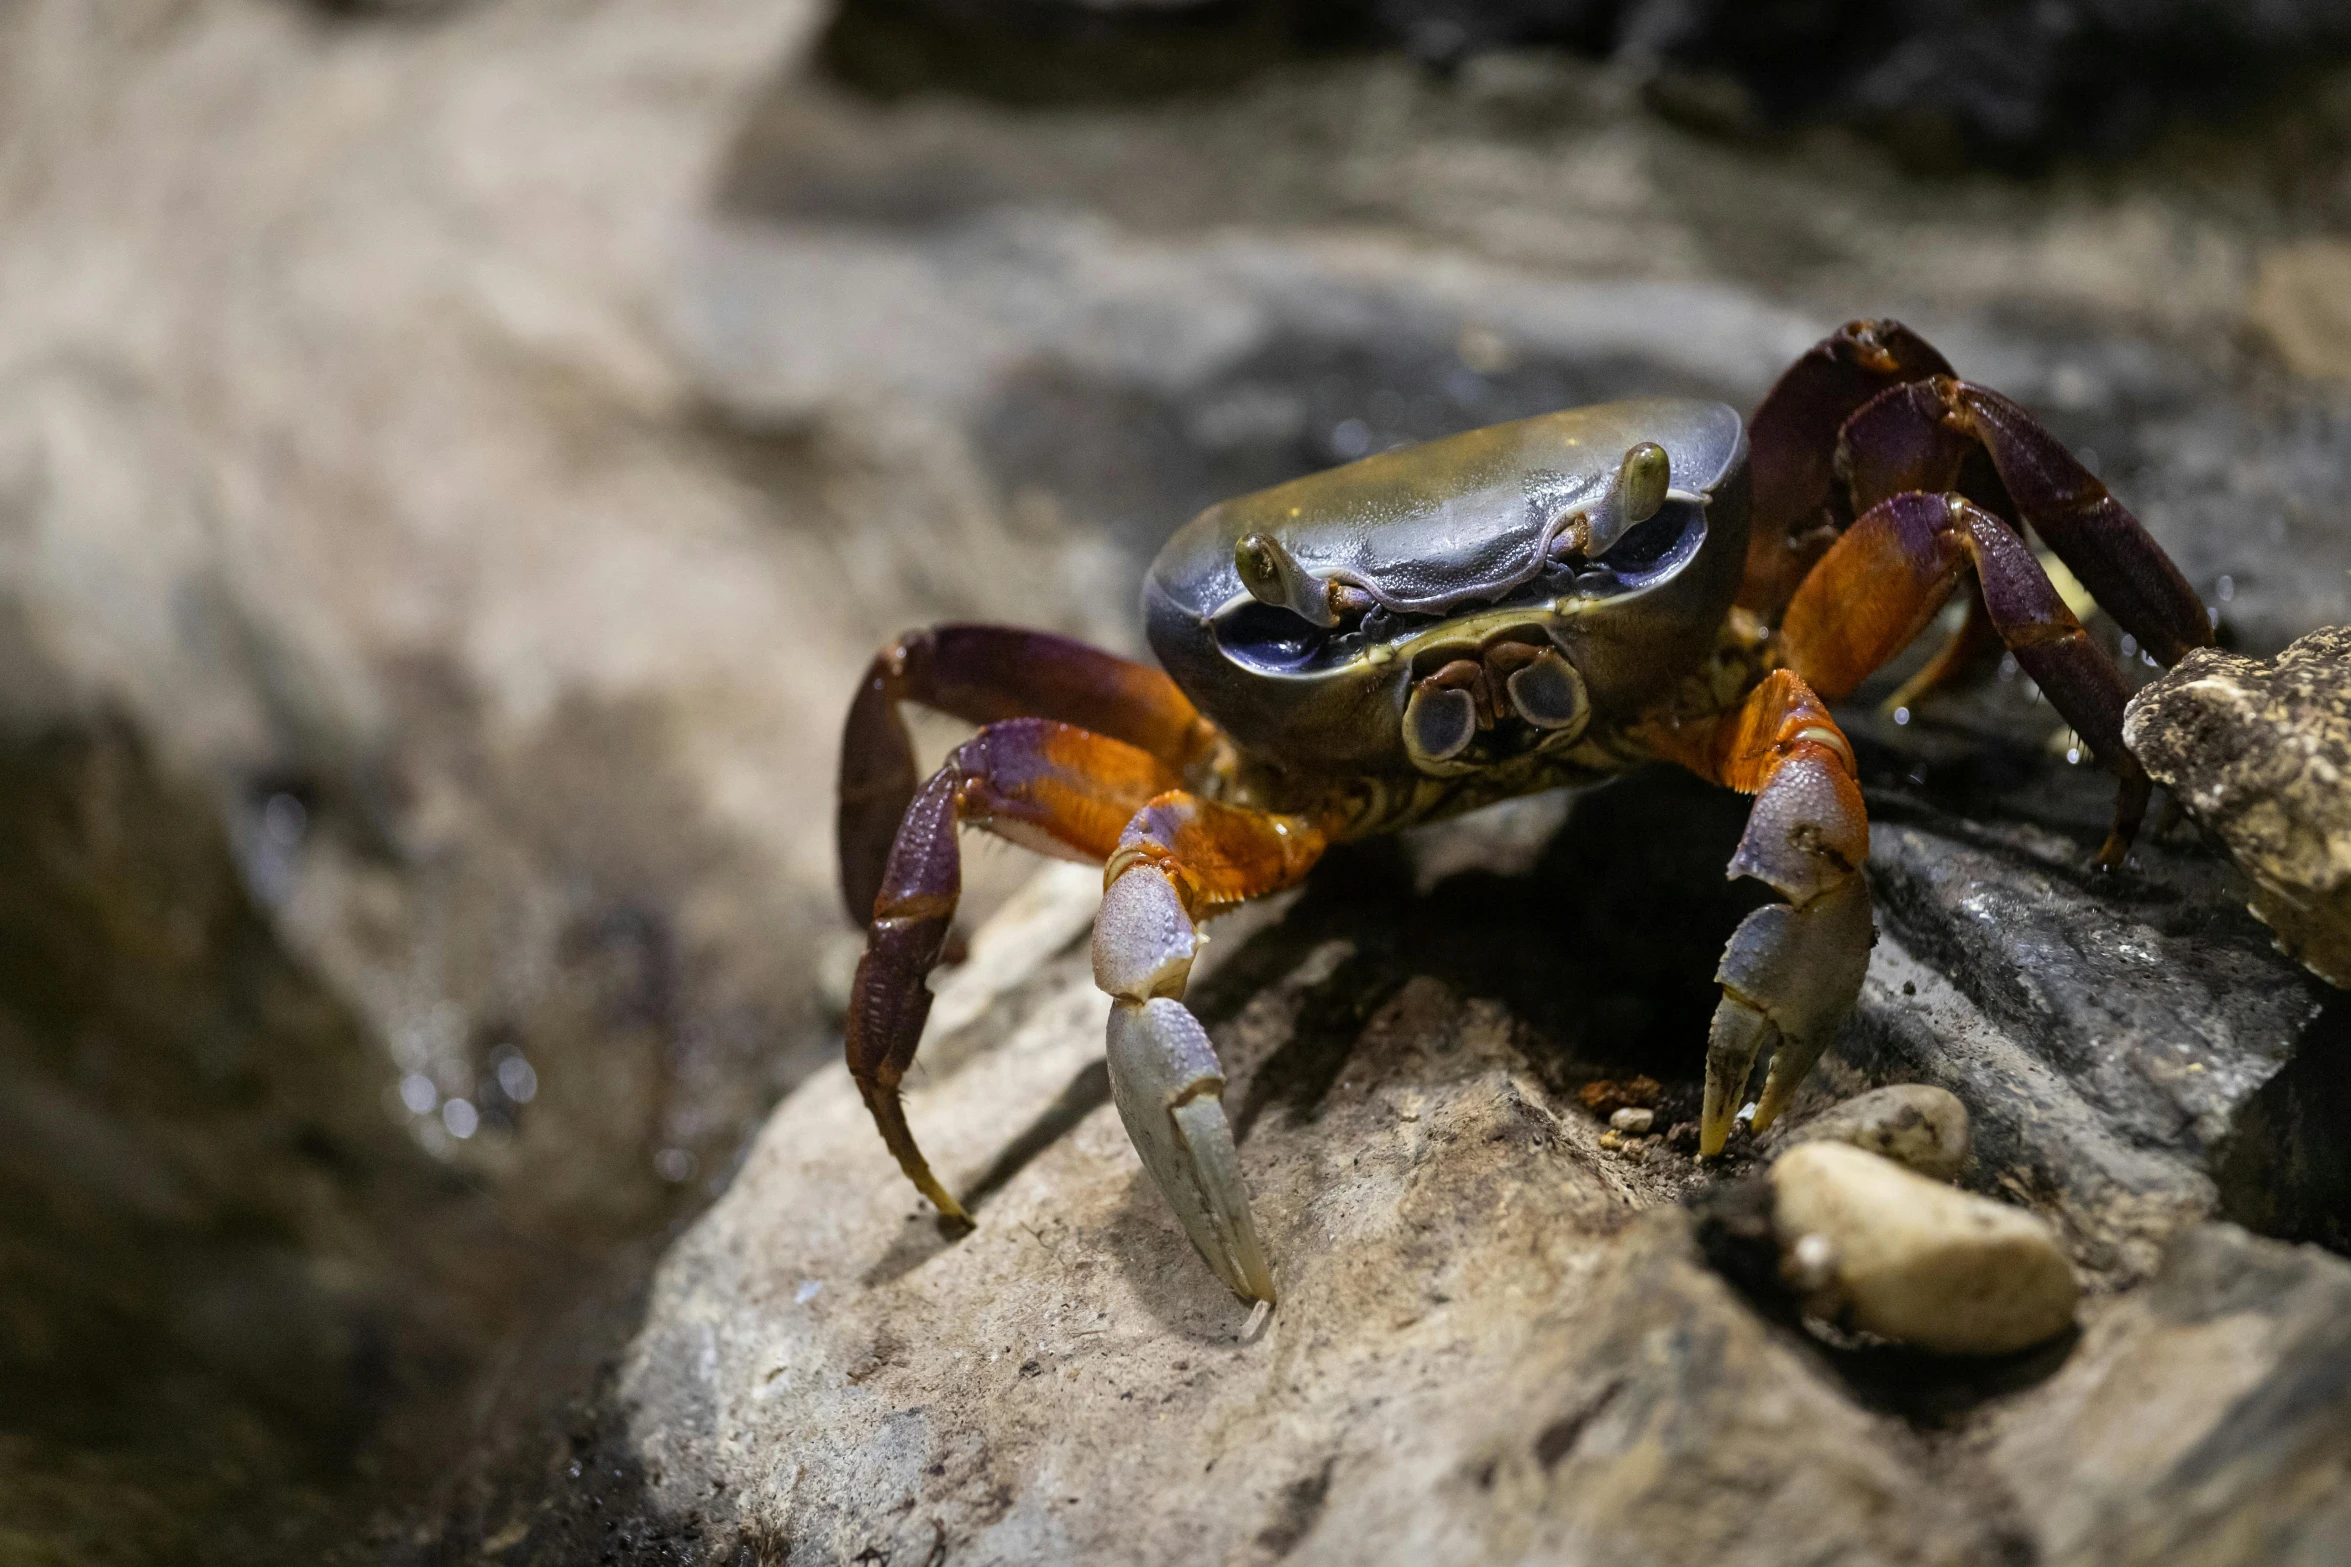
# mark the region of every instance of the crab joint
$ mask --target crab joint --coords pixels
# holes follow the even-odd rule
[[[1337,624],[1341,616],[1332,601],[1332,587],[1310,573],[1270,534],[1254,531],[1239,539],[1234,552],[1235,567],[1247,592],[1261,602],[1285,608],[1315,626],[1327,628]]]

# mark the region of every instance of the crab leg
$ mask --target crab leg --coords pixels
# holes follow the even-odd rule
[[[951,624],[909,633],[875,656],[846,719],[840,762],[837,842],[843,894],[851,920],[862,927],[872,916],[893,841],[921,780],[899,703],[913,702],[980,725],[1018,717],[1048,718],[1124,742],[1151,754],[1179,774],[1216,744],[1216,732],[1165,674],[1057,635],[986,625]]]
[[[1844,534],[1798,591],[1781,626],[1781,647],[1787,662],[1830,700],[1841,699],[1917,634],[1944,602],[1965,566],[1972,563],[1992,626],[2064,718],[2121,781],[2114,826],[2098,857],[2102,865],[2118,864],[2138,826],[2151,789],[2144,771],[2122,744],[2121,723],[2125,694],[2119,672],[2087,636],[2016,531],[1959,495],[1910,492],[1881,501]]]
[[[846,1062],[888,1147],[910,1179],[946,1218],[966,1219],[964,1209],[933,1176],[905,1121],[899,1085],[917,1050],[932,998],[923,980],[939,960],[960,894],[959,825],[977,825],[1029,847],[1080,860],[1103,861],[1119,846],[1121,825],[1178,780],[1164,762],[1133,745],[1048,720],[1018,719],[986,726],[923,785],[899,820],[873,905],[867,948],[856,970],[846,1030]]]
[[[1852,321],[1813,348],[1783,372],[1750,421],[1752,498],[1748,566],[1738,603],[1768,613],[1781,607],[1851,513],[1842,510],[1834,463],[1838,431],[1855,411],[1891,386],[1923,377],[1950,374],[1951,367],[1936,350],[1896,321]]]
[[[1712,781],[1757,796],[1745,832],[1727,870],[1730,877],[1754,876],[1787,899],[1751,912],[1731,936],[1716,976],[1723,992],[1710,1029],[1699,1151],[1708,1157],[1721,1153],[1758,1054],[1776,1045],[1754,1121],[1758,1132],[1771,1126],[1824,1050],[1857,996],[1874,939],[1871,899],[1860,868],[1868,852],[1868,827],[1849,746],[1819,698],[1796,673],[1777,669],[1735,710],[1703,723],[1651,727],[1651,747]]]
[[[1233,1138],[1220,1101],[1225,1078],[1210,1041],[1182,999],[1198,944],[1197,924],[1216,911],[1297,882],[1324,851],[1325,832],[1304,818],[1221,805],[1181,791],[1156,798],[1127,825],[1106,871],[1106,889],[1092,944],[1096,983],[1114,999],[1107,1031],[1107,1056],[1115,1103],[1144,1165],[1203,1258],[1242,1299],[1272,1302],[1275,1288],[1255,1228]]]
[[[1885,393],[1847,422],[1841,440],[1855,508],[1866,508],[1899,491],[1953,489],[1962,457],[1972,445],[1987,454],[2017,515],[2043,538],[2113,618],[2166,666],[2212,639],[2212,626],[2202,604],[2176,566],[2136,520],[2050,433],[2013,401],[1986,388],[1942,375]],[[1972,486],[1957,485],[1982,503],[1988,498]]]

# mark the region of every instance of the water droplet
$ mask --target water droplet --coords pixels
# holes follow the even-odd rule
[[[1896,708],[1892,716],[1894,721],[1898,726],[1907,725],[1911,720],[1911,713],[1909,708],[1905,706]]]
[[[2215,591],[2217,600],[2224,604],[2232,601],[2234,592],[2234,582],[2232,576],[2225,574],[2218,578]]]
[[[674,1183],[680,1183],[690,1178],[694,1172],[695,1164],[694,1155],[682,1148],[671,1147],[660,1150],[654,1161],[657,1173],[665,1180]]]
[[[402,1102],[412,1113],[420,1115],[430,1113],[438,1102],[438,1090],[429,1077],[421,1073],[410,1073],[402,1079],[399,1086],[399,1092]]]
[[[538,1089],[538,1079],[534,1068],[518,1051],[505,1055],[496,1065],[496,1079],[501,1090],[509,1099],[518,1104],[527,1103],[534,1099]]]
[[[453,1098],[443,1104],[441,1113],[444,1126],[450,1135],[461,1140],[470,1138],[479,1127],[479,1116],[474,1106],[464,1098]]]
[[[270,795],[262,808],[262,824],[265,832],[272,841],[282,846],[292,847],[300,841],[307,824],[307,809],[299,799],[288,793],[281,792]]]
[[[2137,643],[2135,637],[2125,632],[2120,640],[2120,652],[2125,659],[2132,657],[2137,651]]]
[[[1344,459],[1352,460],[1364,456],[1371,449],[1372,437],[1368,425],[1360,419],[1350,418],[1339,422],[1331,431],[1330,444],[1335,454]]]

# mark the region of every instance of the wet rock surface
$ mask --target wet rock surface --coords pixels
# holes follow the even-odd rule
[[[2275,931],[2281,949],[2339,988],[2351,988],[2351,629],[2333,628],[2302,638],[2269,663],[2201,649],[2138,695],[2125,715],[2125,739],[2156,779],[2170,789],[2197,822],[2213,833],[2256,884],[2251,910]]]
[[[1053,0],[847,0],[824,40],[823,59],[835,73],[871,92],[962,91],[1034,103],[1224,87],[1288,60],[1370,48],[1397,48],[1440,70],[1504,49],[1553,48],[1617,62],[1661,113],[1716,134],[1759,136],[1826,120],[1845,121],[1891,141],[1915,160],[1943,167],[1974,161],[2024,167],[2061,153],[2115,155],[2138,150],[2176,119],[2240,114],[2280,87],[2307,88],[2312,67],[2351,51],[2351,23],[2323,0],[2232,7],[2070,0],[2023,10],[1991,0],[1903,0],[1874,4],[1740,4],[1733,0],[1376,0],[1317,5],[1288,0]]]

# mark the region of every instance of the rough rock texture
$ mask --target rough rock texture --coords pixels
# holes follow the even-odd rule
[[[1598,1153],[1599,1125],[1546,1087],[1509,1010],[1417,976],[1367,1008],[1349,994],[1356,954],[1283,928],[1254,939],[1223,968],[1251,971],[1239,1014],[1217,1017],[1262,1231],[1279,1260],[1284,1304],[1256,1341],[1238,1340],[1245,1313],[1198,1259],[1136,1166],[1099,1079],[1100,1003],[1075,955],[1045,965],[992,1049],[951,1038],[909,1111],[948,1178],[985,1195],[977,1232],[949,1246],[909,1199],[844,1075],[821,1074],[775,1117],[731,1191],[669,1258],[620,1389],[655,1508],[707,1516],[716,1496],[726,1530],[793,1560],[889,1559],[1443,1561],[1608,1551],[1614,1560],[1982,1561],[1993,1533],[1893,1422],[1866,1412],[1704,1266],[1677,1212],[1634,1213],[1686,1177]]]
[[[2125,742],[2197,822],[2216,835],[2256,885],[2251,909],[2277,932],[2278,947],[2338,987],[2351,988],[2351,628],[2334,628],[2305,636],[2268,664],[2213,650],[2199,650],[2138,694],[2125,713]]]
[[[2079,1349],[2034,1397],[1998,1410],[1989,1423],[1987,1460],[2036,1522],[2044,1562],[2122,1567],[2239,1562],[2315,1567],[2351,1553],[2351,1490],[2342,1478],[2351,1459],[2351,1267],[2313,1248],[2279,1246],[2217,1224],[2192,1231],[2170,1250],[2156,1279],[2090,1326]]]
[[[1708,1183],[1656,1139],[1609,1155],[1573,1084],[1661,1065],[1668,1109],[1695,1105],[1695,1043],[1674,1064],[1643,1053],[1639,1018],[1568,1037],[1540,996],[1585,991],[1575,960],[1520,969],[1497,950],[1545,938],[1539,888],[1626,885],[1627,843],[1660,818],[1706,819],[1670,787],[1591,796],[1525,880],[1471,871],[1413,900],[1408,856],[1373,855],[1280,913],[1220,932],[1196,995],[1234,1078],[1227,1097],[1284,1297],[1258,1339],[1144,1180],[1108,1103],[1096,1043],[1104,1011],[1074,944],[1020,972],[998,957],[987,1005],[958,993],[963,1026],[932,1041],[909,1111],[948,1181],[979,1196],[977,1231],[950,1241],[905,1190],[843,1074],[822,1072],[778,1111],[733,1188],[670,1253],[613,1400],[626,1428],[598,1436],[586,1462],[632,1478],[598,1500],[658,1520],[719,1560],[736,1548],[779,1559],[1476,1560],[1596,1553],[1627,1562],[2090,1560],[2097,1538],[2218,1540],[2199,1561],[2256,1563],[2264,1541],[2325,1537],[2343,1497],[2329,1472],[2347,1406],[2331,1391],[2304,1409],[2284,1389],[2339,1378],[2331,1318],[2351,1267],[2175,1213],[2150,1248],[2158,1283],[2089,1302],[2090,1340],[1977,1371],[1817,1340],[1703,1266],[1690,1217],[1669,1202]],[[2220,1481],[2174,1494],[2129,1467],[2131,1397],[2247,1437],[2182,1465]],[[2288,1262],[2286,1292],[2252,1284],[2188,1304],[2176,1279],[2227,1273],[2191,1260],[2217,1247]],[[1703,987],[1655,910],[1618,907],[1624,944],[1663,949],[1662,995]],[[2147,1322],[2234,1312],[2224,1364],[2167,1351]],[[2108,1478],[2095,1505],[2049,1479],[2032,1443],[2105,1443],[2071,1461]],[[1972,1103],[1994,1103],[2016,1064],[1960,1053],[1944,1067]],[[512,1559],[558,1561],[569,1498],[516,1545]],[[1993,1188],[2062,1218],[2073,1194],[2020,1192]],[[2239,1414],[2236,1399],[2256,1384],[2290,1407]],[[2254,946],[2272,988],[2292,973]],[[1081,871],[1064,879],[1076,907],[1092,893]]]

